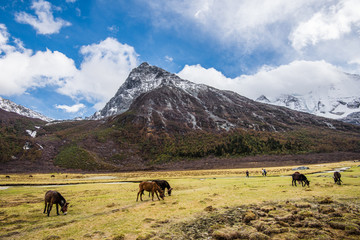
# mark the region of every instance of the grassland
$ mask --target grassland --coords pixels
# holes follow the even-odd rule
[[[245,169],[160,172],[139,172],[100,174],[63,174],[59,173],[39,174],[13,174],[8,178],[0,174],[0,239],[179,239],[226,239],[249,238],[250,234],[246,235],[244,228],[260,232],[252,235],[252,239],[311,239],[310,231],[317,232],[317,239],[340,239],[360,239],[360,171],[359,162],[348,162],[312,165],[309,170],[301,171],[311,180],[310,187],[292,187],[290,175],[293,167],[283,167],[269,168],[267,177],[261,177],[261,169],[249,169],[251,178],[245,178]],[[174,189],[172,196],[166,196],[165,201],[153,201],[146,195],[143,202],[136,202],[139,181],[150,179],[166,179]],[[58,190],[70,204],[68,215],[57,216],[54,206],[49,218],[43,213],[44,205],[43,198],[46,190]],[[341,167],[351,167],[342,174],[343,185],[333,184],[332,174],[324,171]],[[266,219],[274,221],[278,224],[282,222],[284,226],[278,227],[278,232],[267,231],[266,226],[261,225]],[[284,213],[301,214],[303,220],[308,222],[304,225],[295,227],[293,217]],[[327,206],[330,216],[324,219],[325,210]],[[350,221],[346,226],[338,224]],[[301,234],[306,230],[309,234]]]

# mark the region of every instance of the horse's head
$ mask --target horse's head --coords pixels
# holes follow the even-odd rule
[[[309,188],[310,186],[310,181],[306,179],[305,182],[305,186],[306,184]]]
[[[172,188],[169,188],[168,191],[168,195],[171,196],[171,194]]]
[[[61,208],[61,210],[65,216],[67,213],[67,211],[69,203],[67,201]]]

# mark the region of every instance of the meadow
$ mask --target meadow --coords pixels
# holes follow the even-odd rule
[[[335,163],[308,165],[309,169],[299,171],[306,175],[310,181],[310,187],[291,186],[291,175],[295,166],[267,168],[268,176],[262,177],[260,168],[244,169],[153,172],[139,172],[92,174],[57,173],[39,174],[22,174],[0,175],[0,239],[140,239],[297,239],[360,239],[360,163],[352,161]],[[165,200],[151,200],[147,194],[143,197],[144,201],[136,201],[139,182],[151,179],[166,179],[174,190],[171,197],[166,195]],[[44,195],[47,190],[55,190],[60,192],[70,204],[67,215],[56,215],[55,205],[48,218],[44,213]],[[344,167],[349,167],[342,174],[343,185],[336,185],[332,179],[333,173],[327,171]],[[250,178],[244,177],[247,169],[250,173]],[[272,224],[271,230],[268,223]]]

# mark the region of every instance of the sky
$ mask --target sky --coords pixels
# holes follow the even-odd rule
[[[306,93],[313,88],[338,82],[344,73],[360,74],[360,0],[354,0],[185,0],[56,0],[52,1],[38,0],[0,0],[0,96],[32,109],[54,119],[71,119],[77,117],[86,117],[103,108],[126,79],[131,70],[143,62],[155,65],[196,83],[202,83],[221,89],[234,91],[244,96],[255,99],[262,94],[271,97],[286,92]]]

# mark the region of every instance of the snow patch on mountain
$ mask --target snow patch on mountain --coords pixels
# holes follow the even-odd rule
[[[26,117],[33,118],[37,118],[47,122],[50,122],[54,120],[52,119],[47,117],[37,112],[23,106],[17,104],[9,100],[0,97],[0,108],[8,112],[13,112]]]
[[[36,137],[37,131],[27,130],[25,131],[33,138],[35,138]]]

